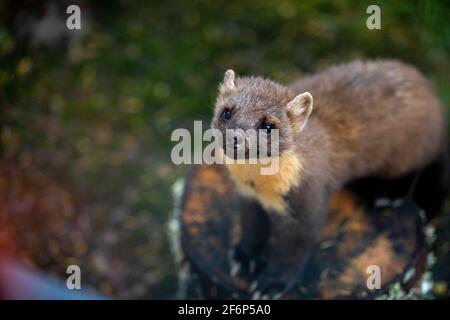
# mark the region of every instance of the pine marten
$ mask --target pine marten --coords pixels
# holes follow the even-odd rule
[[[363,177],[372,177],[388,180],[398,179],[414,172],[422,172],[421,179],[430,184],[422,187],[416,185],[417,199],[421,198],[420,190],[433,190],[431,208],[436,211],[441,205],[447,184],[446,124],[443,107],[435,96],[429,83],[415,68],[397,61],[381,60],[368,62],[356,61],[331,67],[317,74],[302,78],[288,85],[284,85],[259,77],[236,77],[232,70],[226,71],[215,106],[212,127],[220,130],[225,134],[226,129],[263,129],[269,136],[271,129],[279,129],[279,172],[273,175],[261,175],[254,164],[227,164],[229,175],[245,197],[242,212],[242,239],[235,251],[235,258],[255,270],[254,261],[260,261],[260,270],[256,270],[258,276],[250,290],[256,296],[278,297],[289,289],[289,283],[301,273],[318,239],[327,214],[330,197],[347,183]],[[423,204],[431,198],[422,196]]]

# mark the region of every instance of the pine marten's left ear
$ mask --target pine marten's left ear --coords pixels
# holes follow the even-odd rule
[[[289,116],[293,118],[296,122],[300,124],[300,131],[304,129],[306,125],[313,108],[313,99],[312,95],[308,92],[303,93],[298,95],[291,101],[287,105],[287,111]]]
[[[235,74],[233,70],[230,69],[225,72],[223,83],[221,86],[221,89],[224,90],[231,90],[235,89]]]

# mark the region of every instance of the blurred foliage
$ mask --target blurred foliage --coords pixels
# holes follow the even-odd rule
[[[176,167],[170,161],[170,133],[174,128],[191,126],[193,119],[209,120],[218,83],[226,69],[233,68],[240,74],[263,75],[284,82],[335,63],[357,58],[397,58],[415,65],[431,79],[444,103],[450,106],[450,3],[442,1],[375,1],[381,8],[382,30],[366,29],[366,8],[374,1],[295,1],[291,0],[247,1],[173,1],[145,2],[126,0],[81,2],[83,32],[63,29],[61,37],[45,43],[37,35],[37,24],[53,5],[63,25],[66,17],[65,7],[54,5],[57,1],[30,1],[22,7],[11,0],[0,5],[0,101],[1,157],[15,161],[21,167],[33,166],[54,179],[72,194],[81,214],[85,214],[99,235],[114,232],[119,239],[107,248],[95,244],[86,254],[93,254],[98,264],[97,250],[108,250],[110,257],[121,256],[125,264],[132,268],[138,266],[150,275],[145,288],[122,294],[118,283],[98,287],[104,292],[137,297],[171,297],[175,289],[175,267],[169,252],[165,224],[172,205],[169,189],[176,179],[184,175],[186,167]],[[131,272],[126,281],[140,284],[139,277]],[[16,27],[22,21],[29,22],[32,27]]]

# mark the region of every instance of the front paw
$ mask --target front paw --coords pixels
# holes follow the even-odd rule
[[[287,278],[283,276],[279,277],[276,277],[262,273],[251,285],[249,289],[251,299],[256,300],[277,300],[283,298],[291,289],[294,286],[296,279],[295,277]]]
[[[252,253],[247,250],[239,243],[231,249],[229,254],[230,272],[230,276],[233,277],[240,276],[244,277],[255,276],[261,272],[265,265],[264,261],[260,255]]]

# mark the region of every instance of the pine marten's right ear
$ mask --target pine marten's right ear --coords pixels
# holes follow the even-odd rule
[[[306,125],[313,108],[313,99],[312,95],[308,92],[303,93],[298,95],[292,100],[287,104],[287,111],[289,116],[294,119],[295,123],[300,123],[300,131],[304,129]]]
[[[233,70],[230,69],[225,72],[223,83],[221,87],[221,90],[231,90],[235,89],[235,74]]]

